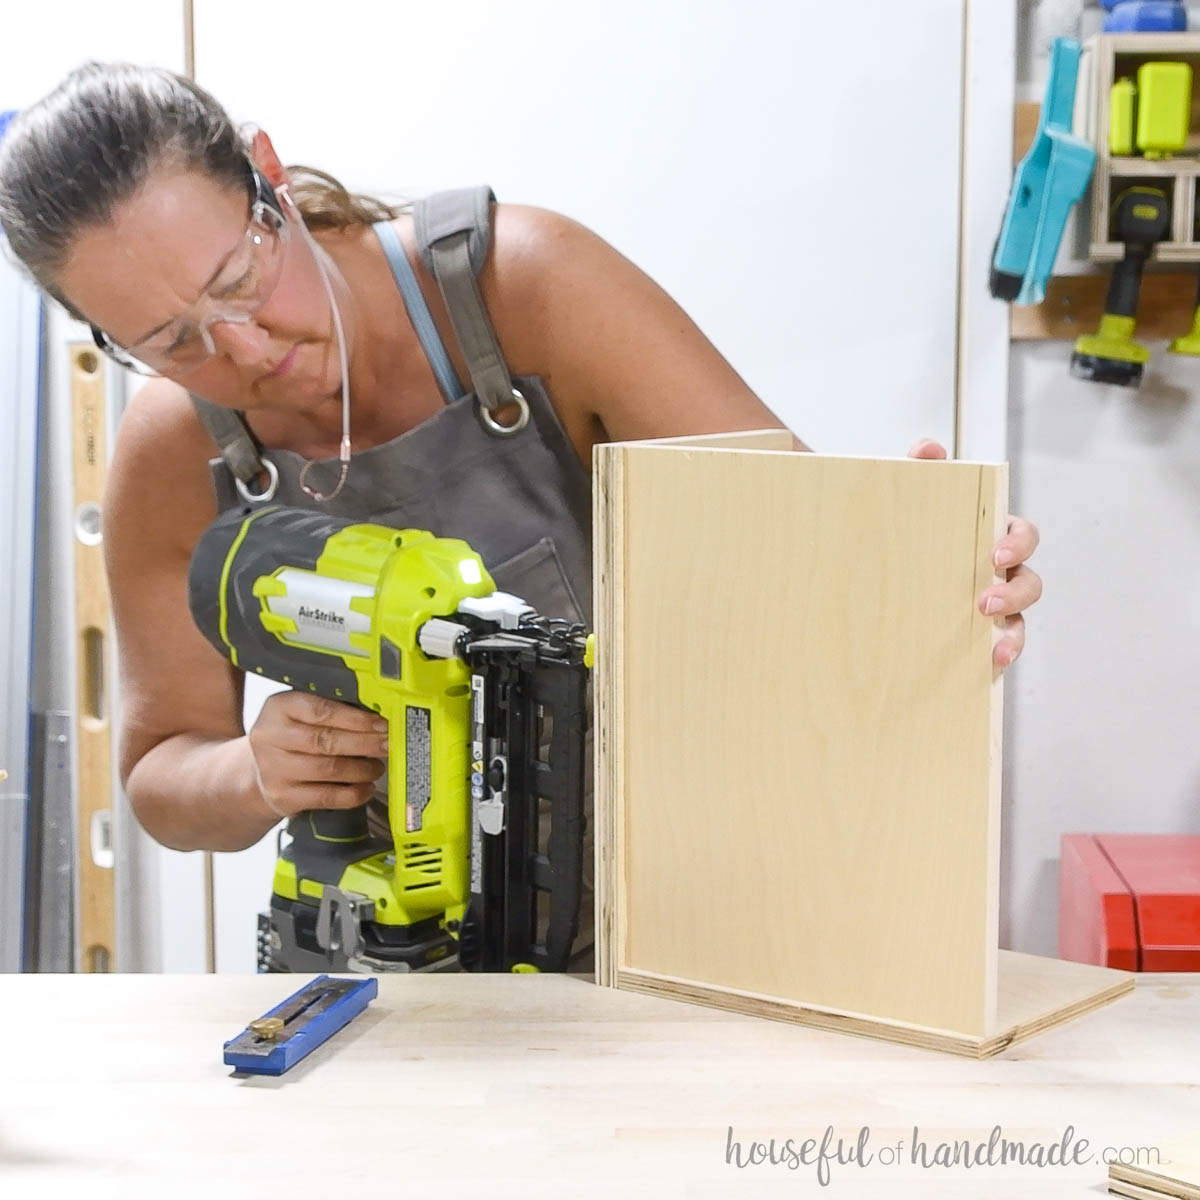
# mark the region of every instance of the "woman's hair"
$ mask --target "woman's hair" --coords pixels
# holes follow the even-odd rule
[[[13,252],[44,289],[79,316],[57,288],[56,279],[80,230],[108,220],[117,207],[130,198],[153,170],[163,166],[200,171],[224,186],[252,187],[246,143],[223,108],[198,84],[163,69],[91,62],[74,70],[49,94],[13,119],[0,142],[0,224]],[[336,179],[311,167],[290,167],[292,197],[311,229],[337,229],[394,217],[400,209],[347,191]]]

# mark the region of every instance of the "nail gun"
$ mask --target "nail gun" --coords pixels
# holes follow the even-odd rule
[[[277,506],[222,515],[200,538],[189,568],[189,602],[199,629],[236,666],[306,691],[375,711],[388,720],[388,837],[372,835],[364,809],[308,811],[290,819],[280,841],[269,913],[260,917],[259,970],[422,970],[457,964],[470,971],[565,970],[578,925],[584,831],[586,687],[593,646],[582,625],[540,615],[518,598],[497,590],[481,560],[464,541]]]

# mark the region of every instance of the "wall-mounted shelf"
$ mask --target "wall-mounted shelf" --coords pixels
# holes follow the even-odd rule
[[[1095,331],[1103,312],[1108,283],[1108,274],[1054,276],[1049,280],[1044,301],[1039,305],[1011,306],[1010,336],[1013,341],[1062,340],[1074,341],[1081,334]],[[1141,289],[1137,325],[1139,339],[1149,341],[1167,341],[1189,332],[1197,302],[1197,284],[1194,271],[1159,271],[1146,273]]]
[[[1109,239],[1111,203],[1124,188],[1139,184],[1159,186],[1168,193],[1172,211],[1172,237],[1156,246],[1151,261],[1163,263],[1200,263],[1200,237],[1196,237],[1197,193],[1200,181],[1200,33],[1182,34],[1124,34],[1100,35],[1090,40],[1086,48],[1091,59],[1090,94],[1086,108],[1089,124],[1086,134],[1096,147],[1097,157],[1091,188],[1091,238],[1087,254],[1094,262],[1109,263],[1122,258],[1123,246]],[[1134,156],[1113,156],[1109,153],[1110,97],[1115,80],[1135,76],[1141,64],[1164,60],[1188,62],[1198,85],[1193,90],[1191,128],[1195,130],[1178,156],[1157,160]]]
[[[1121,188],[1135,182],[1163,186],[1170,193],[1172,204],[1172,239],[1155,247],[1151,261],[1160,269],[1148,271],[1142,283],[1138,314],[1139,336],[1146,340],[1169,340],[1190,330],[1198,301],[1195,266],[1200,266],[1200,237],[1197,228],[1200,205],[1200,33],[1099,35],[1088,42],[1076,111],[1076,132],[1091,139],[1097,150],[1097,161],[1087,201],[1092,235],[1077,246],[1077,253],[1097,264],[1110,264],[1122,258],[1123,246],[1107,238],[1111,201]],[[1109,153],[1109,99],[1115,78],[1135,74],[1141,63],[1165,59],[1191,63],[1194,81],[1191,133],[1182,153],[1159,161],[1138,156],[1114,156]],[[1043,304],[1011,307],[1012,340],[1071,340],[1097,327],[1108,286],[1108,273],[1058,275],[1049,280]],[[1032,142],[1042,108],[1037,101],[1017,104],[1014,116],[1014,162],[1019,162]]]

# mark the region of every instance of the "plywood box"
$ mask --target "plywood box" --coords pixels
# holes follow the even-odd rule
[[[1008,519],[1004,466],[793,454],[785,431],[599,446],[595,463],[598,975],[601,983],[973,1054],[984,1054],[1130,989],[1126,973],[998,951],[999,844],[1002,681],[990,664],[999,626],[979,613],[974,597],[996,579],[990,554]]]

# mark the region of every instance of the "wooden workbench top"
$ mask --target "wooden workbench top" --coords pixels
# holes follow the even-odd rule
[[[1149,1147],[1200,1124],[1200,976],[1142,976],[1133,995],[989,1060],[978,1061],[604,989],[564,976],[383,976],[378,999],[346,1029],[282,1078],[236,1076],[222,1064],[222,1043],[304,983],[307,976],[44,976],[0,977],[0,1195],[104,1197],[362,1195],[368,1186],[396,1197],[612,1197],[623,1184],[631,1195],[707,1197],[1062,1197],[1103,1195],[1107,1169],[1099,1160],[1068,1166],[913,1166],[913,1126],[931,1158],[939,1142],[963,1138],[986,1147],[994,1125],[1010,1140],[1059,1145],[1068,1126],[1097,1154],[1106,1146]],[[786,1141],[821,1140],[830,1125],[849,1149],[866,1129],[867,1166],[831,1161],[825,1187],[816,1161],[787,1160]],[[729,1164],[731,1129],[734,1156],[775,1139],[776,1164]],[[887,1161],[902,1141],[901,1165]]]

